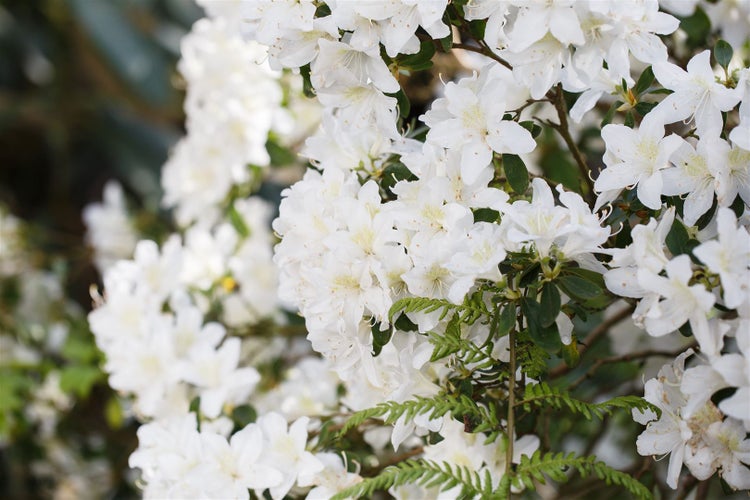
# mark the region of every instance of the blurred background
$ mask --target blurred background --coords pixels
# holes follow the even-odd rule
[[[121,403],[107,387],[103,375],[96,368],[98,354],[86,325],[85,315],[92,305],[88,287],[99,280],[85,244],[82,208],[101,199],[104,184],[111,179],[118,179],[135,214],[159,214],[159,173],[171,146],[183,134],[182,85],[175,70],[180,39],[203,12],[190,0],[1,0],[0,5],[0,498],[126,498],[135,496],[131,477],[123,477],[129,454],[135,446],[134,425],[123,418]],[[55,328],[64,330],[54,346]],[[164,221],[141,221],[142,227]]]

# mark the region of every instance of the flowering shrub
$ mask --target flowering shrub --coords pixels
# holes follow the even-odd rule
[[[132,415],[142,423],[129,465],[139,470],[144,496],[154,498],[357,498],[383,490],[397,498],[507,498],[536,490],[546,497],[574,494],[682,497],[750,489],[750,67],[750,4],[743,2],[616,0],[533,2],[526,0],[277,1],[201,0],[207,14],[183,41],[179,70],[186,84],[187,131],[163,169],[164,206],[174,209],[177,231],[158,242],[138,239],[117,187],[109,186],[103,204],[85,212],[104,283],[88,319],[111,387],[132,401]],[[276,219],[265,187],[296,179],[282,194]]]

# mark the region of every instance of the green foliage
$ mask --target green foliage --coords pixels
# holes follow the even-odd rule
[[[649,499],[654,498],[649,490],[641,483],[628,474],[614,469],[602,462],[597,460],[595,456],[576,457],[574,453],[568,454],[536,451],[531,457],[523,455],[520,463],[516,469],[513,483],[519,487],[524,486],[530,490],[535,490],[535,481],[545,485],[547,477],[557,482],[566,482],[568,478],[567,471],[574,468],[582,477],[595,476],[604,481],[608,485],[612,484],[622,486],[634,496],[640,499]]]
[[[503,154],[502,157],[503,161],[502,162],[506,177],[513,191],[519,194],[523,194],[529,186],[529,173],[523,161],[519,156],[511,154]]]
[[[488,309],[481,300],[480,294],[475,294],[475,296],[469,297],[463,304],[459,305],[453,303],[445,299],[439,299],[412,297],[400,299],[393,304],[389,311],[389,317],[392,321],[396,315],[401,312],[406,313],[420,312],[429,313],[442,310],[440,320],[443,320],[450,312],[454,311],[459,314],[459,321],[470,325],[476,322],[479,318],[490,315]]]
[[[489,367],[496,361],[491,358],[489,353],[492,349],[492,343],[490,340],[487,345],[487,352],[483,351],[482,348],[471,341],[461,337],[461,324],[458,313],[454,315],[447,325],[444,334],[439,334],[433,331],[429,335],[429,340],[435,346],[430,361],[435,362],[455,353],[463,364],[470,364],[479,363],[474,369],[480,369]]]
[[[537,384],[528,384],[525,388],[524,399],[516,404],[523,407],[525,411],[530,412],[534,408],[552,407],[558,409],[565,408],[572,412],[583,416],[587,419],[597,418],[602,419],[617,409],[631,410],[636,409],[640,410],[653,409],[652,405],[642,398],[637,396],[619,396],[601,403],[589,403],[574,398],[557,388],[549,386],[547,383],[541,382]]]
[[[386,468],[373,478],[366,478],[361,482],[336,494],[332,500],[343,500],[349,498],[371,498],[376,491],[383,490],[408,484],[415,484],[428,488],[439,487],[442,492],[460,485],[462,497],[472,497],[493,498],[492,482],[488,470],[482,478],[477,472],[465,467],[423,459],[416,460],[410,459]]]
[[[456,417],[462,417],[466,416],[481,423],[474,431],[490,431],[500,423],[494,409],[488,409],[474,401],[464,394],[454,395],[442,393],[432,398],[422,397],[400,403],[391,401],[379,404],[374,407],[356,412],[346,421],[339,433],[340,437],[370,419],[381,419],[385,425],[392,425],[402,417],[407,421],[412,420],[419,415],[427,415],[431,420],[450,414]]]

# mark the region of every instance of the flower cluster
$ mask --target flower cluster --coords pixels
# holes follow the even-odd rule
[[[309,496],[365,496],[385,484],[397,499],[415,495],[477,496],[535,488],[545,475],[561,481],[570,466],[648,497],[648,489],[632,477],[590,457],[554,455],[549,411],[564,408],[589,418],[627,407],[646,428],[636,442],[638,454],[671,454],[665,487],[676,488],[683,463],[699,481],[717,474],[733,489],[748,489],[750,358],[750,236],[747,213],[750,202],[750,71],[743,64],[741,45],[720,41],[673,64],[667,55],[690,25],[661,10],[657,0],[567,1],[277,1],[203,2],[210,17],[197,23],[184,43],[180,70],[187,82],[187,134],[164,169],[165,205],[173,207],[183,233],[158,244],[141,240],[132,259],[113,264],[104,276],[105,295],[89,318],[114,389],[134,396],[138,418],[155,420],[143,426],[130,464],[142,470],[148,496],[282,496],[314,485]],[[629,361],[618,357],[578,366],[612,324],[591,325],[619,297],[627,299],[634,324],[653,337],[690,337],[692,352],[675,341],[677,359],[646,384],[643,400],[596,387],[582,401],[579,389],[603,364]],[[273,228],[280,240],[271,254],[270,208],[246,193],[256,185],[291,115],[289,89],[300,89],[319,103],[322,117],[299,151],[311,168],[284,192]],[[419,73],[449,59],[448,82],[429,89],[419,112],[409,110]],[[304,317],[306,340],[263,339],[258,330],[296,327],[279,303]],[[664,2],[663,8],[681,16],[708,15],[698,2]],[[361,453],[361,463],[351,464],[332,452],[344,443]],[[714,26],[732,39],[743,34],[732,24]],[[258,420],[242,421],[239,409],[251,404]],[[587,145],[591,129],[603,144]],[[695,365],[685,368],[685,359],[695,351]],[[279,378],[277,366],[292,367]]]

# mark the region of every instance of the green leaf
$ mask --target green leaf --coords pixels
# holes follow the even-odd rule
[[[427,69],[433,66],[432,59],[435,53],[435,46],[431,38],[421,42],[419,51],[415,54],[399,55],[396,59],[397,66],[416,71]]]
[[[275,140],[269,138],[265,145],[265,146],[270,158],[270,162],[272,166],[281,167],[289,166],[295,162],[297,158],[295,154],[289,149],[281,145]]]
[[[714,47],[714,56],[716,60],[719,65],[726,69],[728,67],[733,55],[733,49],[731,45],[724,40],[719,39]]]
[[[632,110],[628,110],[625,116],[624,125],[629,128],[634,128],[635,124],[635,118],[633,113]]]
[[[543,327],[548,327],[554,323],[560,311],[561,305],[561,296],[556,286],[552,283],[548,283],[543,286],[540,301],[540,322]]]
[[[257,417],[257,412],[254,407],[248,404],[246,404],[235,407],[232,412],[232,419],[234,423],[237,428],[245,428],[248,424],[256,422]]]
[[[447,53],[451,50],[453,41],[453,34],[452,32],[445,37],[441,39],[440,40],[440,44],[443,51]]]
[[[393,330],[392,328],[388,328],[381,332],[381,323],[378,322],[371,326],[371,330],[373,338],[373,356],[378,356],[382,350],[383,347],[389,342],[392,335]]]
[[[689,246],[690,236],[685,227],[680,221],[674,220],[673,224],[665,239],[666,244],[671,253],[675,256],[689,252]]]
[[[647,102],[638,102],[634,108],[641,116],[644,116],[653,110],[654,107],[656,107],[657,103]]]
[[[516,307],[515,303],[510,303],[505,306],[500,313],[496,326],[496,336],[499,338],[508,334],[516,321]]]
[[[393,94],[387,94],[388,96],[395,97],[397,101],[397,105],[400,118],[404,119],[408,117],[410,112],[411,106],[410,101],[402,88],[397,93]]]
[[[229,208],[227,215],[232,226],[239,235],[244,239],[250,236],[250,230],[246,224],[244,219],[240,213],[236,209],[233,204]]]
[[[653,82],[655,78],[653,71],[651,66],[648,66],[643,72],[640,76],[633,89],[634,95],[639,95],[645,92],[650,87]]]
[[[618,100],[613,103],[612,104],[605,115],[600,125],[602,127],[607,126],[605,125],[610,124],[618,108],[622,106],[623,102]]]
[[[573,275],[563,275],[558,278],[557,283],[565,294],[577,300],[587,301],[602,295],[603,291],[601,287],[589,280]]]
[[[103,373],[97,368],[92,366],[78,365],[73,365],[65,367],[61,370],[60,381],[60,389],[66,393],[73,393],[83,398],[87,398],[93,385],[103,378]]]
[[[549,326],[544,327],[541,323],[541,307],[539,303],[527,298],[521,299],[521,309],[527,321],[529,334],[535,344],[550,352],[556,352],[562,346],[557,326],[554,322]]]
[[[416,180],[417,178],[403,163],[399,162],[389,164],[383,171],[381,178],[381,187],[390,194],[393,195],[391,190],[400,180]]]
[[[503,163],[503,167],[508,181],[514,192],[521,194],[525,192],[529,184],[529,176],[528,171],[523,161],[519,156],[511,154],[502,154]]]
[[[531,134],[533,138],[537,138],[542,132],[542,127],[533,121],[529,120],[519,122],[519,125],[528,130]]]
[[[461,326],[459,314],[455,314],[447,324],[443,335],[431,335],[430,340],[435,346],[430,361],[434,362],[444,358],[461,350]]]
[[[310,64],[300,67],[300,74],[302,78],[303,84],[303,94],[309,98],[313,98],[317,95],[314,87],[311,82],[311,71]]]
[[[479,208],[473,210],[474,222],[497,222],[499,218],[500,214],[497,210],[492,209],[488,208]]]
[[[693,15],[690,16],[681,20],[680,27],[688,35],[687,44],[692,48],[705,45],[706,40],[711,31],[711,24],[710,20],[702,8],[698,7]]]
[[[477,40],[482,40],[484,39],[487,22],[487,19],[482,19],[478,20],[473,20],[469,22],[469,31],[472,36]]]

